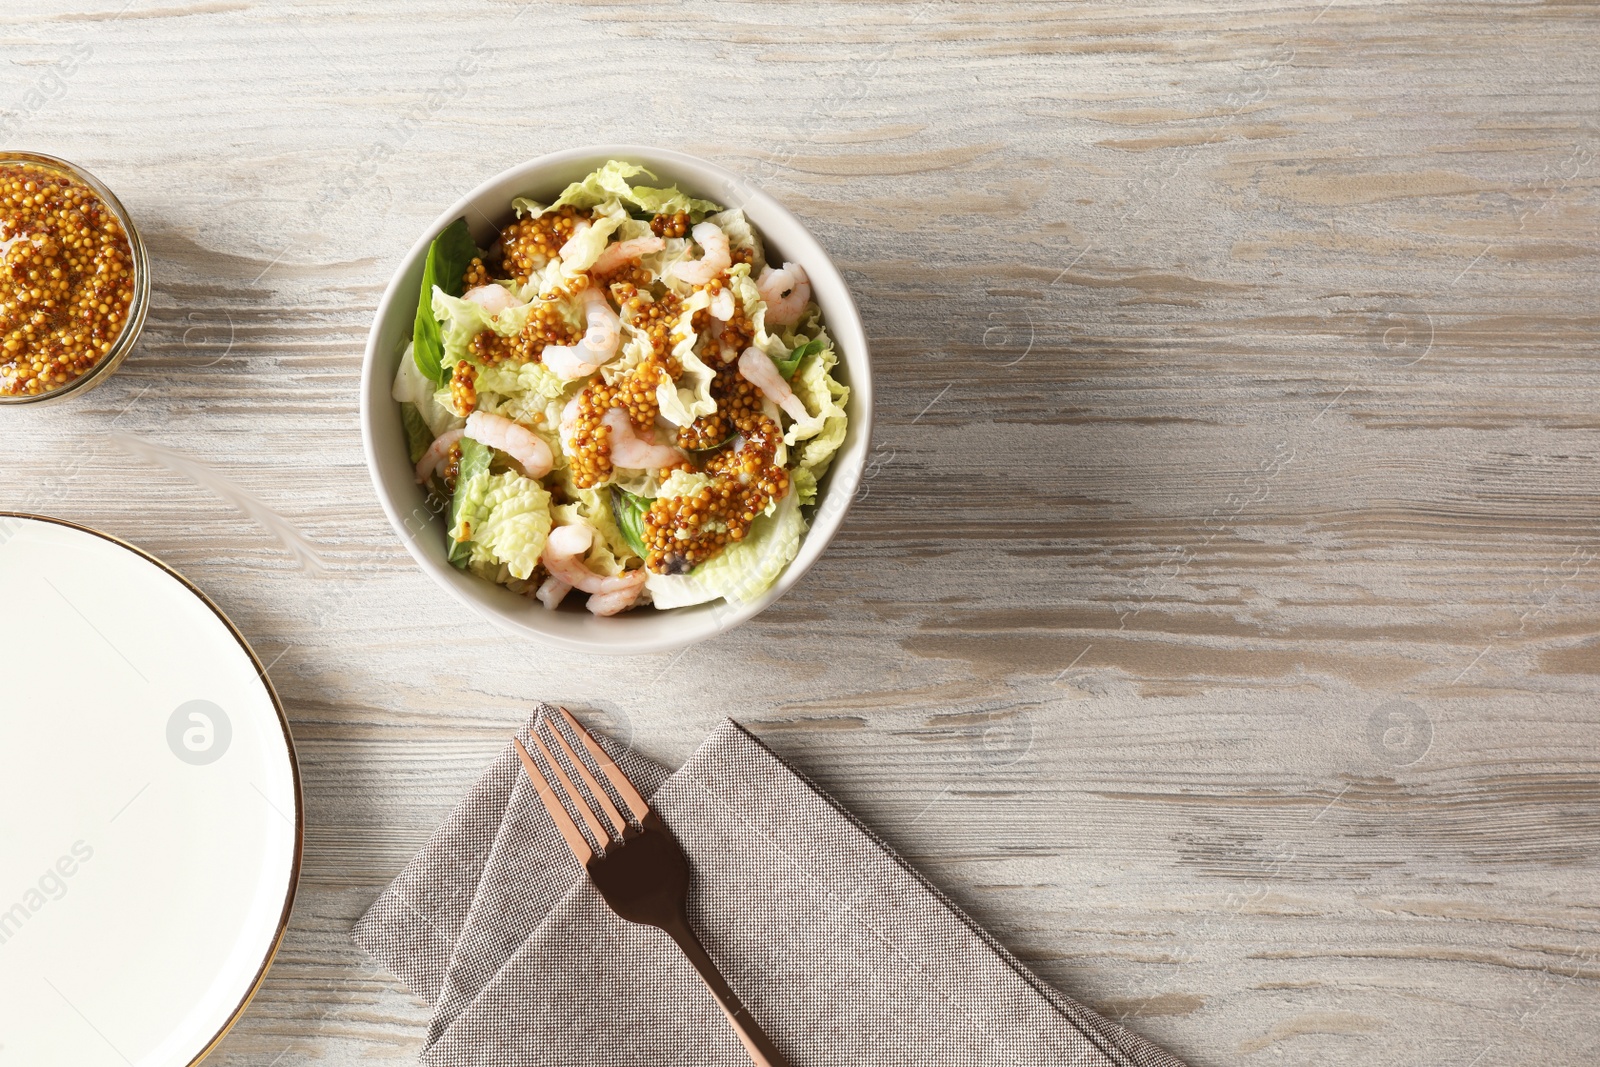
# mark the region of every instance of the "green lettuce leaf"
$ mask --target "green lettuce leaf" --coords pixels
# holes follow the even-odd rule
[[[513,207],[519,216],[538,217],[546,212],[570,205],[579,208],[591,208],[612,199],[632,202],[632,188],[627,179],[640,174],[655,176],[641,166],[613,159],[580,181],[570,184],[557,199],[547,205],[541,205],[531,199],[519,198],[513,200]]]
[[[649,221],[641,221],[628,215],[622,222],[615,235],[618,242],[653,236],[653,232]]]
[[[415,404],[404,402],[400,404],[403,427],[407,441],[408,453],[411,462],[415,464],[419,461],[432,443],[434,436]]]
[[[435,398],[440,386],[425,377],[412,357],[412,346],[408,345],[399,365],[391,394],[398,403],[413,405],[434,438],[450,429],[460,427],[464,421],[446,406],[441,406]]]
[[[479,476],[487,476],[492,455],[490,448],[473,439],[462,436],[460,440],[461,456],[449,513],[449,562],[463,568],[470,557],[470,538],[476,522],[480,517],[474,509],[481,504],[482,494],[487,488],[476,483]]]
[[[850,390],[835,379],[831,372],[839,360],[831,345],[805,357],[798,367],[791,382],[791,387],[810,413],[810,419],[795,421],[786,433],[785,442],[791,445],[804,440],[796,466],[812,468],[819,479],[844,439],[847,421],[844,405]]]
[[[480,254],[464,219],[458,219],[445,228],[431,243],[423,271],[413,336],[413,358],[424,375],[436,383],[445,379],[442,361],[443,349],[438,322],[435,317],[433,295],[437,289],[450,296],[459,296],[462,291],[463,276],[471,260]]]
[[[658,469],[640,470],[633,470],[625,468],[615,468],[608,483],[617,486],[634,495],[653,500],[658,494],[660,478]]]
[[[716,556],[686,575],[662,575],[651,573],[646,577],[646,585],[656,606],[663,609],[701,603],[721,597],[732,603],[750,601],[769,588],[797,553],[806,525],[795,494],[790,492],[771,515],[757,517],[744,540],[731,544]]]
[[[603,366],[600,372],[607,384],[613,384],[633,371],[653,353],[653,344],[648,333],[629,319],[622,319],[622,340],[618,357]]]
[[[478,367],[476,383],[478,409],[500,415],[522,424],[545,439],[550,446],[559,466],[566,465],[556,428],[564,401],[571,387],[581,387],[582,382],[566,382],[538,362],[516,364],[509,361]]]
[[[682,211],[688,212],[693,222],[700,221],[710,214],[720,211],[720,205],[710,201],[689,197],[675,187],[656,188],[641,186],[633,186],[629,199],[641,209],[653,215],[662,213],[673,214]]]
[[[572,493],[579,516],[598,531],[597,544],[591,547],[591,570],[612,575],[620,574],[631,564],[642,564],[643,554],[635,551],[621,529],[612,509],[608,493],[601,489],[579,489]],[[612,564],[604,569],[593,565],[593,560],[600,548],[598,542],[602,541]]]
[[[666,238],[660,251],[646,254],[640,258],[639,265],[653,273],[657,278],[665,280],[668,286],[685,293],[688,287],[672,275],[671,270],[675,264],[688,258],[694,244],[685,238]]]
[[[505,397],[522,397],[537,398],[542,402],[538,405],[541,409],[546,402],[562,397],[570,384],[538,362],[515,364],[504,362],[479,367],[475,385],[480,397],[485,393],[493,393]]]
[[[436,288],[432,295],[433,314],[437,321],[441,339],[441,381],[445,380],[460,360],[474,361],[470,353],[471,340],[485,330],[492,330],[501,337],[513,337],[524,329],[538,305],[532,302],[504,309],[496,315],[491,315],[486,308],[476,302],[465,300]],[[560,308],[570,319],[575,312],[564,304]]]
[[[613,512],[609,493],[592,489],[574,490],[571,502],[553,507],[552,512],[557,525],[585,524],[597,531],[583,562],[594,573],[609,576],[619,576],[628,568],[628,564],[642,562],[642,553],[633,549]]]
[[[716,412],[717,404],[710,391],[716,373],[693,352],[698,337],[691,324],[694,313],[709,306],[711,297],[701,289],[683,303],[680,316],[672,331],[682,337],[674,346],[672,353],[684,369],[676,382],[663,380],[657,387],[656,396],[661,416],[676,426],[685,427],[701,416]]]
[[[458,544],[469,543],[471,563],[504,563],[513,577],[526,580],[538,563],[551,527],[550,495],[538,482],[513,472],[494,474],[485,469],[459,481],[458,496],[464,498],[450,535]]]
[[[657,496],[658,499],[673,499],[697,494],[703,489],[712,485],[713,479],[705,473],[674,469],[660,485]]]
[[[561,270],[564,277],[571,278],[588,270],[604,251],[612,236],[629,219],[621,205],[613,201],[601,206],[606,213],[595,220],[582,232],[563,245],[563,254],[561,258]]]
[[[799,467],[790,472],[790,479],[799,504],[803,506],[811,504],[815,502],[818,490],[818,476],[811,468]]]
[[[658,188],[631,185],[629,179],[642,174],[654,179],[656,175],[642,166],[613,159],[580,181],[570,184],[556,200],[545,206],[526,198],[516,198],[512,203],[519,216],[537,217],[548,211],[569,205],[579,208],[592,208],[613,199],[651,213],[686,211],[697,221],[706,214],[719,210],[719,206],[711,202],[688,197],[674,187]]]
[[[792,348],[805,343],[797,338],[786,342],[782,336],[768,332],[765,323],[766,304],[751,276],[751,267],[746,264],[735,264],[729,271],[729,287],[741,305],[754,330],[751,344],[768,355],[781,367],[792,357]]]
[[[661,416],[676,426],[687,427],[701,416],[713,413],[716,409],[716,401],[710,394],[716,372],[701,360],[690,347],[677,355],[684,371],[675,382],[662,381],[657,387],[657,400]]]
[[[765,264],[764,251],[759,238],[740,208],[731,208],[708,217],[705,221],[709,221],[719,226],[729,239],[730,247],[735,250],[746,250],[752,253],[751,269],[757,276]]]

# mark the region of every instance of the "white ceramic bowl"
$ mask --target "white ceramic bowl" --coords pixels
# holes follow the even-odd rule
[[[504,628],[563,649],[605,654],[636,654],[675,650],[732,628],[761,612],[789,590],[821,555],[837,530],[860,484],[869,446],[872,412],[872,387],[867,343],[859,314],[839,270],[804,225],[779,203],[730,171],[686,154],[635,145],[603,145],[554,153],[517,166],[483,183],[439,216],[406,255],[382,297],[368,341],[363,366],[361,420],[367,462],[380,500],[394,528],[420,567],[451,593]],[[547,611],[541,604],[449,565],[444,521],[430,513],[408,457],[398,404],[391,397],[392,382],[413,327],[421,275],[430,242],[449,223],[464,216],[480,246],[490,244],[494,227],[512,220],[511,200],[522,195],[546,201],[611,158],[635,162],[654,172],[660,184],[675,184],[691,195],[742,208],[762,236],[769,260],[803,265],[841,358],[841,377],[850,388],[848,433],[822,485],[797,557],[762,596],[742,604],[714,603],[667,610],[646,608],[603,619],[582,610]]]

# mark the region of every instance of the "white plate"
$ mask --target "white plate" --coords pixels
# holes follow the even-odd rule
[[[234,1021],[259,984],[283,934],[292,904],[303,840],[299,782],[287,721],[251,650],[215,605],[159,561],[102,534],[55,520],[0,516],[0,800],[0,1065],[7,1067],[177,1067],[200,1060]]]

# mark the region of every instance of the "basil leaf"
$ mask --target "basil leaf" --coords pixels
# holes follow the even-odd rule
[[[788,358],[774,361],[783,376],[786,380],[791,380],[796,372],[800,363],[807,357],[822,350],[825,346],[824,338],[818,337],[798,347],[791,352]]]
[[[652,505],[652,500],[628,492],[616,486],[612,486],[612,507],[618,526],[629,545],[642,559],[646,554],[643,536],[644,517]]]
[[[480,253],[463,219],[458,219],[445,228],[434,240],[430,247],[423,271],[413,337],[413,352],[417,368],[433,382],[442,382],[444,375],[441,365],[443,346],[439,324],[434,315],[432,295],[435,285],[451,296],[461,296],[463,276],[472,259]]]
[[[415,405],[409,402],[404,402],[400,404],[403,425],[408,447],[408,453],[413,464],[417,463],[433,441],[433,435]]]
[[[450,563],[461,568],[466,567],[470,554],[470,541],[459,542],[448,537],[448,531],[455,529],[463,506],[466,502],[467,488],[475,476],[489,470],[492,454],[490,447],[464,435],[460,440],[461,455],[450,506],[447,527],[447,537],[450,541],[448,558]]]

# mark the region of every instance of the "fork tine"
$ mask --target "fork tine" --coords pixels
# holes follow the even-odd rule
[[[586,867],[593,856],[593,851],[559,799],[555,795],[531,756],[518,738],[514,738],[517,750],[539,798],[580,865]]]
[[[564,707],[558,709],[575,734],[594,758],[604,775],[627,805],[635,818],[641,822],[651,813],[649,807],[622,771],[572,715]]]
[[[605,791],[585,764],[574,751],[561,730],[551,723],[551,731],[562,750],[576,769],[583,781],[602,808],[614,831],[613,838],[620,839],[625,835],[628,825]]]
[[[554,781],[546,780],[570,800],[603,849],[610,843],[610,837],[600,824],[576,787],[535,730],[530,732],[535,744],[555,777]]]

